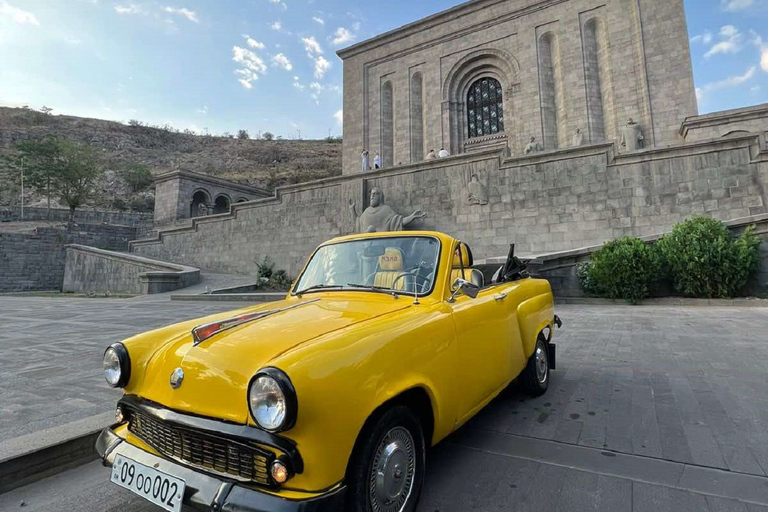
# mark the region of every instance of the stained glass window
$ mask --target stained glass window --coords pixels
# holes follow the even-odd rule
[[[467,94],[467,104],[468,132],[469,138],[496,134],[504,131],[502,88],[498,81],[489,77],[478,79],[471,87]]]

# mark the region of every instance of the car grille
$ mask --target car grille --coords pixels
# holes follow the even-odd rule
[[[205,433],[171,425],[147,415],[134,411],[131,415],[129,430],[138,437],[163,455],[201,469],[242,480],[249,481],[264,485],[272,485],[268,473],[268,468],[274,457],[271,453],[240,443]]]

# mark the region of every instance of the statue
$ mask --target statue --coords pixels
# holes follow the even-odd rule
[[[473,205],[486,205],[489,203],[487,189],[479,180],[478,174],[473,173],[467,187],[467,203]]]
[[[536,141],[536,137],[532,136],[529,144],[525,148],[525,154],[528,154],[540,152],[544,150],[543,146],[538,142]]]
[[[206,204],[204,203],[199,203],[198,208],[198,212],[197,217],[203,216],[207,216],[208,214],[208,208]]]
[[[633,119],[629,118],[627,125],[622,128],[621,146],[629,152],[638,150],[643,148],[644,137],[641,129],[639,125],[635,123]]]
[[[572,144],[574,147],[578,147],[582,145],[584,141],[584,137],[582,132],[580,128],[577,128],[575,133],[573,137]]]
[[[355,231],[359,233],[366,232],[376,232],[401,231],[415,220],[426,217],[425,213],[419,210],[406,217],[401,216],[392,208],[384,203],[384,196],[379,188],[375,187],[370,191],[370,206],[363,211],[361,215],[358,216],[354,199],[350,199],[349,204],[350,211],[355,219]]]

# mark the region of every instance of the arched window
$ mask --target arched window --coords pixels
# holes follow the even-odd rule
[[[485,77],[474,82],[467,93],[468,134],[470,138],[496,134],[504,131],[503,103],[501,84],[495,78]]]

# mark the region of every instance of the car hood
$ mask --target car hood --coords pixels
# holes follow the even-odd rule
[[[410,307],[411,301],[378,295],[374,296],[361,293],[326,294],[320,297],[307,294],[302,300],[291,299],[218,315],[162,329],[163,337],[156,346],[156,351],[147,362],[144,373],[125,391],[137,394],[177,411],[218,418],[243,424],[248,420],[247,387],[255,373],[283,353],[326,334],[347,329],[357,324]],[[253,312],[265,312],[266,316],[216,334],[195,346],[191,331],[194,326]],[[170,386],[171,372],[180,367],[184,373],[183,381],[176,390]],[[126,343],[130,354],[131,345]]]

